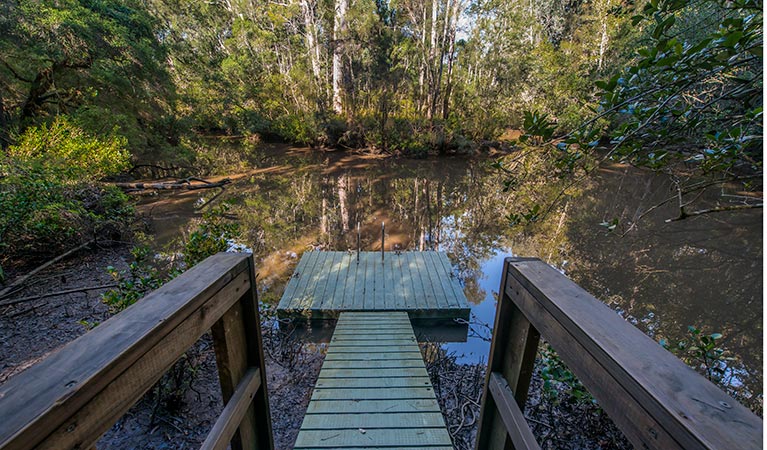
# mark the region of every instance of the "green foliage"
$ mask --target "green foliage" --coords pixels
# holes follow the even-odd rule
[[[312,144],[319,138],[319,132],[316,123],[311,115],[288,114],[277,117],[272,123],[272,131],[287,141],[303,144]]]
[[[665,339],[660,339],[660,344],[665,348],[675,354],[687,364],[702,371],[709,380],[716,383],[722,383],[724,379],[729,363],[736,359],[728,356],[727,352],[718,345],[718,341],[724,336],[720,333],[703,334],[701,329],[692,326],[688,326],[688,334],[687,338],[679,341],[674,345],[669,344]]]
[[[87,133],[65,116],[58,116],[51,124],[28,128],[15,145],[10,146],[6,153],[8,164],[19,167],[16,171],[32,171],[63,183],[74,183],[97,180],[117,173],[128,168],[130,156],[125,147],[127,143],[125,139],[112,132],[102,137]]]
[[[556,403],[560,403],[560,394],[565,394],[570,402],[586,402],[596,404],[596,400],[591,395],[564,363],[554,350],[549,344],[545,344],[539,351],[539,355],[541,363],[541,369],[540,374],[543,381],[542,394],[550,401]]]
[[[131,253],[133,260],[126,271],[119,271],[110,265],[106,270],[119,286],[102,294],[102,301],[107,305],[112,313],[120,312],[146,295],[206,258],[216,253],[225,251],[229,248],[231,240],[235,238],[238,228],[237,224],[229,221],[226,217],[229,207],[225,204],[211,209],[203,215],[202,220],[190,234],[182,249],[184,265],[180,265],[173,259],[169,261],[157,258],[149,245],[142,243],[133,247]],[[145,237],[138,235],[139,240],[144,241]]]
[[[13,135],[4,131],[15,130],[19,132],[59,114],[81,115],[85,126],[91,133],[104,134],[119,122],[134,150],[167,141],[167,135],[159,132],[162,116],[168,113],[173,94],[165,67],[165,54],[156,35],[157,21],[146,11],[146,2],[134,0],[22,0],[3,3],[0,9],[0,66],[0,96],[5,122],[0,127],[0,145],[4,147],[13,141]]]
[[[540,204],[536,203],[525,212],[515,213],[511,213],[507,215],[506,219],[510,226],[515,226],[521,224],[529,224],[539,221],[542,212]]]
[[[123,310],[145,296],[148,293],[156,289],[177,274],[173,270],[169,276],[162,276],[156,265],[150,246],[144,245],[137,245],[131,251],[131,255],[134,259],[129,265],[128,271],[119,271],[111,266],[107,267],[107,271],[114,281],[118,284],[117,288],[108,291],[102,294],[102,301],[108,306],[111,313],[115,314]]]
[[[118,188],[93,186],[89,183],[127,167],[129,155],[124,149],[125,141],[113,134],[101,137],[88,134],[63,115],[51,124],[28,128],[16,145],[10,146],[0,160],[0,176],[4,177],[0,190],[0,207],[4,212],[0,217],[0,244],[8,258],[27,253],[44,253],[54,252],[75,244],[88,235],[99,235],[105,227],[119,231],[132,219],[133,211],[126,196]]]
[[[615,157],[657,170],[681,161],[697,161],[703,173],[727,174],[738,168],[757,170],[761,167],[762,125],[762,59],[763,19],[761,2],[749,0],[735,2],[668,0],[647,2],[641,11],[632,18],[633,24],[644,27],[648,43],[638,50],[636,59],[619,74],[597,84],[601,98],[600,111],[611,116],[614,124],[611,135]],[[669,153],[668,146],[689,146],[689,153]]]
[[[201,223],[198,226],[189,236],[184,245],[184,257],[187,267],[191,267],[208,257],[216,253],[225,251],[229,249],[231,242],[236,236],[239,230],[238,224],[230,221],[225,217],[230,208],[227,204],[223,204],[212,208],[203,215]]]

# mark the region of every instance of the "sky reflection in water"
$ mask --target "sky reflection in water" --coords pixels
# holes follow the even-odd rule
[[[492,325],[504,256],[538,256],[563,272],[656,340],[664,338],[673,343],[684,338],[688,325],[724,334],[723,345],[739,359],[730,370],[751,392],[762,392],[762,211],[703,216],[669,224],[663,220],[677,215],[672,204],[643,219],[636,230],[621,238],[598,224],[620,217],[622,224],[669,195],[671,187],[668,178],[616,165],[600,172],[541,223],[527,229],[510,228],[504,218],[513,205],[528,200],[524,195],[544,195],[537,191],[503,193],[500,179],[489,167],[489,161],[454,158],[415,161],[386,159],[340,154],[319,154],[300,149],[278,147],[263,158],[263,166],[238,178],[216,202],[228,199],[243,230],[243,244],[254,250],[258,262],[263,300],[276,303],[301,254],[308,249],[344,250],[356,248],[356,223],[362,224],[362,250],[380,250],[380,223],[386,222],[386,250],[426,250],[434,248],[448,253],[478,321]],[[196,214],[199,194],[211,199],[215,192],[177,195],[146,200],[139,211],[151,211],[158,242],[167,242],[181,233]],[[465,363],[486,359],[490,344],[479,337],[469,337],[468,342],[447,344]],[[704,205],[719,198],[716,192],[709,192],[702,199]],[[477,333],[487,335],[487,330],[476,324]]]

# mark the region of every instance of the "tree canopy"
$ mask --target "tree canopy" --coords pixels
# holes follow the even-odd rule
[[[504,187],[514,190],[534,171],[566,186],[611,159],[683,176],[678,184],[681,219],[687,216],[685,196],[694,196],[701,186],[736,181],[748,192],[760,178],[762,160],[763,14],[760,0],[547,0],[536,2],[488,0],[301,0],[275,1],[233,0],[12,0],[0,4],[0,145],[4,150],[3,177],[20,164],[19,148],[29,149],[32,141],[57,143],[52,150],[77,148],[99,161],[98,145],[128,150],[134,162],[216,165],[200,140],[217,135],[282,140],[294,143],[422,157],[430,153],[469,153],[492,147],[516,153],[511,162],[497,164],[509,175]],[[552,208],[536,202],[510,213],[511,222],[528,222]],[[69,162],[59,158],[41,159],[54,173]],[[44,134],[66,129],[72,145]],[[99,175],[112,175],[125,161],[111,165]],[[521,166],[516,157],[533,153],[537,156]],[[762,206],[748,202],[740,207]]]

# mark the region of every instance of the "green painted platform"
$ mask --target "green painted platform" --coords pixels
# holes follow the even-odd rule
[[[345,312],[340,315],[294,449],[368,449],[372,448],[453,449],[452,443],[439,407],[408,317],[406,312]]]
[[[411,318],[428,319],[468,319],[470,311],[467,300],[459,283],[453,274],[450,262],[444,252],[386,252],[382,261],[381,252],[359,252],[359,262],[356,252],[315,251],[304,253],[287,285],[277,309],[280,317],[301,317],[315,319],[330,319],[345,311],[407,311]]]

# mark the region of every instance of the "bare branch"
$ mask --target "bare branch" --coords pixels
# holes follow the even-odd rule
[[[685,213],[675,218],[667,219],[664,221],[668,223],[685,219],[693,216],[697,216],[711,213],[750,209],[763,208],[763,203],[758,204],[738,205],[732,205],[728,206],[718,207],[694,211],[689,213]]]

